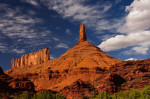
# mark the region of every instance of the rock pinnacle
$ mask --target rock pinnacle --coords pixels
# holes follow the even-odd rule
[[[79,41],[76,43],[79,44],[81,42],[87,41],[86,33],[85,32],[85,28],[84,24],[80,24],[80,28]]]

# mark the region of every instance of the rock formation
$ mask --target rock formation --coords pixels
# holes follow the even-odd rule
[[[80,28],[79,41],[76,43],[79,44],[81,42],[87,41],[86,33],[85,32],[85,28],[84,24],[80,24]]]
[[[16,68],[9,70],[8,70],[4,72],[15,79],[10,81],[10,84],[14,89],[19,88],[27,90],[27,85],[29,88],[29,90],[34,89],[32,90],[38,91],[44,89],[52,90],[63,93],[67,98],[68,99],[74,98],[79,96],[80,97],[83,95],[91,95],[92,93],[96,94],[97,92],[99,93],[103,91],[104,92],[114,93],[120,91],[127,91],[131,88],[135,88],[140,89],[144,88],[144,86],[150,86],[150,59],[135,61],[122,61],[115,58],[109,55],[104,52],[99,48],[87,41],[85,30],[84,24],[80,24],[80,35],[79,40],[77,45],[76,45],[58,58],[53,60],[49,60],[49,51],[48,49],[44,49],[40,51],[26,55],[22,55],[20,59],[16,59],[15,63],[13,58],[11,62],[12,64],[12,68]],[[0,85],[4,85],[3,81]],[[35,65],[37,66],[32,66],[30,65]],[[27,79],[22,79],[20,78],[25,78]],[[0,89],[0,90],[4,90],[5,89]],[[41,64],[40,65],[36,65],[37,64]],[[21,68],[17,68],[15,67],[19,67]],[[7,77],[2,77],[5,78]]]
[[[79,79],[79,80],[76,81],[72,84],[68,86],[67,86],[60,91],[62,93],[66,96],[67,99],[72,99],[72,97],[76,97],[78,99],[78,98],[81,99],[78,97],[82,97],[83,93],[85,95],[98,94],[98,92],[94,87],[94,86],[87,82],[85,82]]]
[[[53,65],[55,65],[55,69],[61,70],[66,69],[76,68],[85,67],[91,68],[95,67],[108,68],[113,65],[119,62],[121,62],[121,60],[119,60],[109,55],[104,52],[99,48],[87,41],[87,37],[86,36],[84,24],[81,24],[80,26],[79,41],[78,41],[76,46],[75,46],[71,49],[70,49],[65,53],[62,55],[57,59],[56,58],[56,63]]]
[[[3,71],[3,70],[0,66],[0,75],[5,73]]]
[[[27,79],[22,77],[22,78],[19,79],[17,78],[12,79],[9,85],[10,86],[14,89],[17,89],[19,91],[25,91],[23,90],[28,91],[26,90],[30,91],[34,91],[34,86],[33,82],[32,82]]]
[[[31,54],[22,55],[20,59],[16,59],[14,63],[14,58],[11,60],[12,68],[21,67],[34,65],[41,64],[48,61],[49,60],[50,60],[49,54],[49,50],[50,49],[47,48],[43,49],[37,52],[29,53]]]

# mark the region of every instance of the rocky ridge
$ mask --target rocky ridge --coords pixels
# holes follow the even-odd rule
[[[26,87],[26,83],[30,82],[29,88],[34,90],[36,91],[44,89],[47,89],[63,93],[68,99],[70,99],[76,97],[80,97],[83,95],[90,95],[93,93],[98,94],[99,92],[106,91],[110,93],[114,93],[120,91],[127,91],[131,88],[136,88],[141,89],[145,86],[149,86],[150,84],[150,76],[149,78],[150,72],[150,59],[137,61],[122,61],[115,58],[109,55],[104,52],[99,48],[87,41],[84,24],[80,24],[80,38],[76,46],[69,50],[58,58],[53,60],[48,60],[45,62],[38,64],[29,66],[25,66],[18,68],[13,68],[10,70],[5,71],[6,74],[10,76],[14,79],[20,79],[18,80],[8,80],[10,81],[9,86],[10,86],[15,89],[16,88],[23,88],[27,90]],[[15,86],[15,84],[20,85],[20,86]]]
[[[28,54],[24,55],[22,55],[20,59],[16,59],[14,62],[14,57],[11,61],[11,65],[12,64],[11,68],[13,68],[11,69],[19,67],[30,66],[40,64],[41,64],[48,61],[49,60],[50,60],[49,54],[49,50],[50,49],[46,48],[41,50],[40,51]]]

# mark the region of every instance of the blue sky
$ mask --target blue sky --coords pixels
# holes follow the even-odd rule
[[[84,23],[86,28],[86,32],[88,39],[88,41],[101,48],[102,50],[116,58],[123,60],[131,58],[138,59],[144,59],[149,58],[150,54],[149,50],[150,46],[150,5],[150,0],[0,0],[0,65],[4,70],[11,69],[11,58],[20,58],[21,54],[26,54],[37,51],[44,48],[50,48],[50,55],[51,59],[57,58],[64,53],[69,49],[76,45],[79,37],[79,27],[80,23]]]

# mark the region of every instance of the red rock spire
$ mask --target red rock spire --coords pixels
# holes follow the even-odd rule
[[[81,42],[87,41],[86,33],[85,32],[85,28],[84,24],[80,24],[80,28],[79,41],[76,43],[79,44]]]

